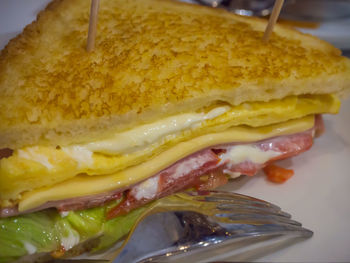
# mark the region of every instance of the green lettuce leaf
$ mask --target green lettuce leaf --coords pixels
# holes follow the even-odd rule
[[[20,257],[31,253],[43,251],[52,251],[59,246],[58,233],[57,234],[55,224],[59,217],[57,212],[48,210],[41,212],[33,213],[26,215],[2,219],[0,219],[0,262],[7,262],[12,261]]]
[[[59,214],[56,210],[52,209],[14,217],[0,219],[0,263],[10,262],[28,254],[44,252],[51,252],[56,250],[63,246],[67,250],[86,240],[100,236],[100,240],[99,245],[93,250],[95,251],[106,248],[116,242],[129,232],[137,219],[147,207],[142,207],[134,210],[126,215],[120,216],[108,221],[105,216],[108,209],[121,201],[117,200],[105,206],[79,211],[71,211],[66,215]]]

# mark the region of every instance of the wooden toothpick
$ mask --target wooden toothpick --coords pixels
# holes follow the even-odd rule
[[[91,0],[91,8],[90,13],[89,26],[87,42],[87,46],[86,48],[88,52],[89,52],[93,50],[95,45],[95,41],[97,30],[97,22],[98,16],[99,4],[100,0]]]
[[[263,41],[268,42],[269,39],[275,25],[279,16],[280,12],[284,2],[284,0],[276,0],[273,8],[272,13],[269,19],[268,24],[265,30],[263,38]]]

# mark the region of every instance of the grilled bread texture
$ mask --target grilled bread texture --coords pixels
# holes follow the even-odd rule
[[[22,34],[10,41],[0,56],[0,148],[18,149],[29,145],[66,145],[94,140],[131,127],[177,113],[199,110],[222,102],[234,105],[249,101],[268,101],[292,95],[334,93],[342,96],[350,90],[350,61],[342,56],[339,50],[327,43],[309,35],[303,34],[289,28],[277,25],[268,44],[262,41],[263,32],[266,26],[266,20],[238,16],[221,10],[167,0],[101,0],[95,49],[89,53],[85,50],[89,18],[89,0],[55,0],[39,14],[37,20],[25,28]]]

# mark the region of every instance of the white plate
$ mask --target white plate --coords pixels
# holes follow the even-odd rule
[[[350,262],[350,256],[350,171],[350,101],[346,101],[343,105],[339,116],[325,116],[326,132],[322,137],[317,139],[311,150],[299,156],[281,163],[286,167],[292,167],[295,171],[295,176],[284,184],[279,185],[268,182],[262,173],[252,178],[243,178],[231,183],[223,188],[258,197],[279,205],[286,211],[292,214],[295,219],[303,223],[305,227],[314,231],[314,236],[310,239],[306,240],[265,256],[257,260],[265,262]],[[49,0],[0,0],[0,49],[4,46],[10,38],[16,35],[28,23],[34,20],[36,14]]]

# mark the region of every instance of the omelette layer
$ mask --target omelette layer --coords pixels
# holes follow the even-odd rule
[[[339,99],[332,95],[312,95],[307,96],[294,96],[279,100],[264,103],[260,102],[246,103],[233,107],[226,105],[218,105],[205,110],[204,115],[219,109],[219,115],[215,114],[213,118],[206,118],[202,121],[186,126],[182,129],[176,128],[175,132],[171,130],[152,141],[136,146],[131,144],[122,151],[114,154],[102,148],[92,151],[88,149],[87,145],[82,145],[60,148],[38,146],[16,150],[12,156],[0,160],[0,197],[2,201],[2,206],[6,206],[21,199],[21,194],[26,192],[25,196],[30,194],[32,190],[45,186],[48,190],[54,185],[70,180],[85,180],[90,179],[85,175],[94,175],[93,179],[98,175],[112,175],[129,167],[140,164],[151,157],[155,157],[166,150],[173,148],[180,142],[188,141],[199,136],[211,133],[215,134],[226,131],[231,127],[242,125],[253,127],[265,126],[286,121],[290,119],[295,119],[312,114],[325,113],[336,113],[340,105]],[[250,137],[242,133],[233,139],[238,142],[260,140],[255,136]],[[110,145],[118,145],[118,139],[114,142],[111,137]],[[136,176],[134,181],[146,179],[145,175],[139,178]],[[126,181],[120,180],[122,185],[127,185]],[[242,126],[240,129],[251,129]],[[91,194],[87,190],[84,194]],[[272,135],[265,134],[267,138]],[[301,130],[307,130],[304,126]],[[198,112],[193,114],[203,114]]]

